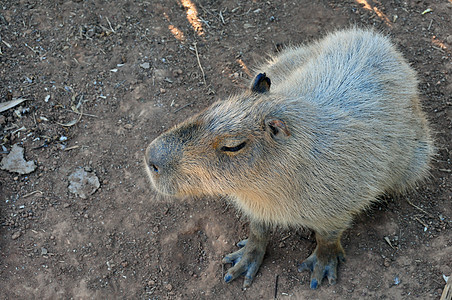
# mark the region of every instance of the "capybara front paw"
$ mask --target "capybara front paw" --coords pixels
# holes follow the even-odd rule
[[[229,263],[233,265],[227,272],[224,278],[225,282],[229,282],[233,280],[242,275],[246,278],[244,279],[243,288],[246,288],[250,286],[262,262],[265,252],[265,248],[263,249],[257,245],[252,243],[248,243],[247,239],[242,241],[237,244],[241,249],[224,257],[222,261],[225,264]]]

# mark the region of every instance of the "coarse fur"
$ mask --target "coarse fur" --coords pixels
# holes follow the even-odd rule
[[[324,236],[345,230],[350,224],[354,215],[365,209],[382,194],[404,192],[426,177],[434,150],[426,118],[420,106],[415,73],[387,37],[369,30],[354,28],[335,32],[308,46],[290,47],[258,69],[272,80],[269,92],[259,93],[248,90],[218,102],[157,138],[149,146],[146,155],[148,173],[155,188],[162,193],[172,195],[228,195],[240,210],[250,218],[252,222],[287,227],[307,227]]]

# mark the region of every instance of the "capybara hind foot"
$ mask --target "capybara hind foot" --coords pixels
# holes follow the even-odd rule
[[[250,235],[249,239],[241,241],[237,245],[242,248],[224,257],[222,261],[224,264],[231,263],[233,266],[229,269],[224,277],[225,282],[229,282],[242,275],[245,277],[243,285],[243,289],[250,286],[262,262],[268,241],[268,237],[265,228],[259,225],[252,223],[250,227]]]
[[[325,276],[328,280],[330,285],[335,284],[337,279],[337,268],[339,261],[343,262],[345,259],[345,253],[340,243],[340,239],[339,237],[335,240],[327,239],[316,234],[317,246],[313,253],[304,261],[300,265],[298,270],[301,272],[307,270],[312,271],[310,285],[311,289],[316,289]]]

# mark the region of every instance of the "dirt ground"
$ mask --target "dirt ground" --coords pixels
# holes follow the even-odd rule
[[[266,299],[291,297],[297,299],[439,299],[445,284],[443,276],[452,274],[452,182],[451,178],[452,104],[452,1],[395,0],[319,1],[158,0],[138,1],[75,0],[71,1],[11,0],[0,2],[0,103],[24,97],[27,101],[0,113],[0,161],[17,143],[25,149],[25,158],[36,163],[36,171],[23,175],[0,169],[0,299]],[[375,28],[390,35],[419,75],[421,99],[434,131],[438,154],[433,163],[430,180],[411,193],[395,199],[389,197],[358,218],[342,239],[348,258],[340,267],[337,286],[323,285],[315,291],[309,289],[309,274],[297,272],[297,266],[316,246],[311,232],[275,230],[262,266],[251,288],[242,291],[242,279],[227,284],[223,282],[222,256],[236,250],[236,243],[247,236],[247,222],[225,200],[213,198],[185,199],[164,199],[151,190],[142,165],[142,159],[146,145],[165,130],[214,102],[244,88],[251,77],[249,69],[285,45],[309,42],[334,29],[347,27],[352,24]],[[80,168],[99,178],[100,188],[84,200],[68,190],[69,175]]]

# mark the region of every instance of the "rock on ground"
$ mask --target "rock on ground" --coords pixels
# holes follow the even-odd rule
[[[90,195],[91,195],[100,187],[100,183],[98,178],[93,172],[89,173],[82,169],[78,169],[69,176],[69,191],[79,196],[80,198],[85,199]]]
[[[32,161],[26,161],[24,158],[24,149],[15,143],[12,148],[10,152],[7,156],[3,158],[0,164],[1,169],[6,170],[10,172],[15,172],[21,174],[28,174],[32,172],[36,169],[36,164]]]

